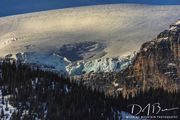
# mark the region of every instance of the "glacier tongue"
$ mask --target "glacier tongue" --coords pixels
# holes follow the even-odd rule
[[[70,64],[71,62],[65,58],[61,56],[55,54],[49,53],[45,53],[29,52],[23,52],[25,53],[10,54],[5,56],[5,58],[12,58],[16,60],[21,62],[22,63],[29,64],[33,65],[32,64],[37,66],[41,68],[41,69],[48,70],[57,71],[62,73],[66,73],[66,66]]]
[[[127,56],[127,57],[106,58],[101,58],[93,60],[88,61],[80,60],[82,61],[72,62],[70,61],[66,58],[58,55],[54,53],[47,53],[27,52],[23,52],[25,53],[9,54],[4,57],[7,58],[11,58],[26,64],[36,65],[37,66],[44,70],[48,70],[55,71],[62,73],[65,73],[73,76],[76,75],[82,75],[83,73],[96,72],[117,72],[122,70],[126,68],[131,62],[135,54]]]
[[[132,59],[134,55],[130,56],[124,57],[123,58],[119,57],[113,58],[101,58],[93,60],[87,61],[78,61],[78,62],[74,64],[70,64],[67,66],[67,70],[70,75],[80,75],[84,73],[97,72],[116,72],[120,71],[124,69],[131,63],[131,59]]]

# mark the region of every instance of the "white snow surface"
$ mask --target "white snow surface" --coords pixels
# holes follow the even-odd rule
[[[18,15],[11,16],[5,17],[0,17],[0,56],[10,53],[29,52],[52,52],[52,53],[64,44],[76,43],[86,41],[94,41],[101,42],[107,45],[104,52],[108,53],[103,57],[114,57],[119,56],[126,55],[135,51],[139,49],[140,45],[146,41],[153,39],[156,35],[165,29],[172,23],[179,19],[180,13],[180,6],[169,5],[169,6],[158,5],[154,6],[149,5],[127,4],[118,4],[114,5],[100,5],[81,7],[70,8],[40,12]]]
[[[121,56],[126,56],[138,50],[141,44],[154,38],[159,33],[168,27],[172,23],[178,20],[180,15],[180,6],[171,5],[167,6],[159,5],[153,6],[149,5],[127,4],[118,4],[114,5],[99,5],[82,7],[70,8],[40,12],[19,15],[4,17],[0,17],[0,56],[4,56],[8,54],[13,54],[9,56],[28,64],[34,64],[39,66],[43,69],[53,70],[64,73],[67,73],[71,75],[76,75],[93,71],[96,72],[102,72],[119,71],[127,67],[131,63],[131,59]],[[86,60],[82,60],[74,62],[69,61],[65,56],[59,56],[58,51],[60,47],[66,44],[81,43],[91,41],[104,44],[105,49],[101,49],[102,53],[108,53],[99,58]],[[179,21],[175,23],[179,25]],[[97,54],[96,50],[93,54]]]
[[[9,99],[9,96],[8,95],[4,96],[4,99],[7,100],[3,103],[7,102],[7,106],[6,104],[2,104],[2,92],[0,88],[0,116],[3,110],[4,112],[3,120],[11,120],[11,117],[14,112],[15,112],[16,108],[9,104],[9,101],[6,99]]]
[[[8,103],[7,107],[7,109],[5,104],[3,105],[4,104],[0,104],[0,113],[3,109],[4,113],[4,118],[3,116],[4,120],[11,120],[11,117],[13,113],[14,113],[16,109]]]
[[[180,25],[180,19],[174,24],[176,25]]]

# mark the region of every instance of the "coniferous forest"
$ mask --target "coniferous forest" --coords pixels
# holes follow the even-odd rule
[[[122,94],[120,93],[114,96],[110,96],[98,91],[98,89],[94,89],[94,90],[89,87],[85,86],[80,82],[77,83],[75,80],[71,80],[67,77],[64,77],[55,73],[39,70],[38,68],[32,69],[25,65],[19,64],[14,63],[16,62],[4,61],[0,67],[2,74],[0,81],[0,86],[2,93],[2,99],[5,99],[4,96],[9,95],[8,100],[10,104],[16,108],[16,109],[12,116],[12,120],[17,120],[21,119],[26,120],[32,120],[36,119],[47,120],[119,120],[124,119],[121,111],[130,113],[131,111],[127,106],[134,103],[139,104],[142,106],[145,106],[149,103],[155,103],[159,102],[163,108],[171,108],[175,107],[180,106],[180,93],[169,93],[160,88],[158,89],[151,89],[146,92],[141,92],[133,98],[131,96],[129,99],[123,98]],[[177,111],[159,112],[158,115],[178,115],[179,110],[175,110]],[[4,119],[4,114],[1,110],[0,117]],[[143,112],[139,115],[146,115],[147,112]],[[155,113],[150,113],[150,115],[155,115]],[[6,104],[6,102],[2,102],[2,104]]]

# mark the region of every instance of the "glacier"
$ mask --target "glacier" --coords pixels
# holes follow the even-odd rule
[[[132,55],[131,55],[123,57],[106,58],[101,58],[93,60],[87,61],[79,61],[73,64],[71,64],[66,67],[69,74],[70,75],[80,75],[85,73],[96,72],[118,72],[124,69],[130,64],[131,64],[131,60],[134,58],[135,54],[134,54]]]
[[[5,59],[11,59],[21,63],[39,67],[40,69],[44,70],[48,70],[58,72],[62,74],[66,74],[71,76],[80,75],[85,74],[83,73],[98,72],[117,72],[122,70],[126,68],[131,62],[135,55],[135,53],[134,53],[131,55],[126,56],[122,57],[107,58],[101,58],[90,60],[82,60],[73,62],[69,60],[66,57],[60,56],[54,53],[36,52],[20,52],[22,53],[13,54],[9,54],[5,55]]]

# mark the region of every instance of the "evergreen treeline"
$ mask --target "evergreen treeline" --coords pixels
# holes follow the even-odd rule
[[[175,107],[180,106],[180,93],[169,93],[161,89],[150,89],[149,91],[140,93],[134,98],[125,99],[121,93],[115,96],[109,96],[102,93],[98,91],[98,89],[93,90],[89,87],[83,86],[81,82],[79,83],[69,80],[69,79],[52,72],[43,71],[38,69],[32,69],[25,65],[19,64],[18,65],[14,62],[7,61],[2,63],[0,69],[2,69],[2,77],[0,81],[0,85],[4,96],[8,94],[12,95],[9,100],[11,105],[15,106],[17,110],[13,115],[13,120],[18,120],[21,118],[25,120],[33,120],[36,118],[47,120],[116,120],[121,119],[121,115],[120,111],[132,112],[127,106],[134,103],[139,104],[142,106],[145,106],[149,103],[161,103],[162,108],[171,108]],[[178,115],[179,111],[175,110],[177,111],[161,112],[157,115]],[[146,112],[140,114],[142,115],[146,115]]]

